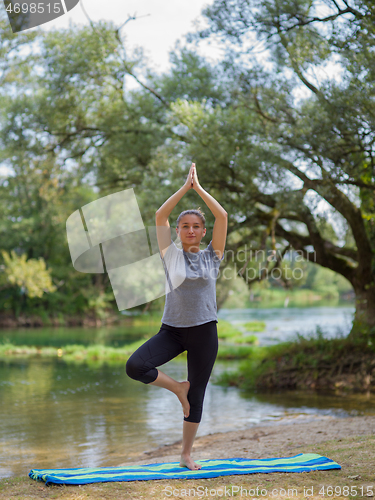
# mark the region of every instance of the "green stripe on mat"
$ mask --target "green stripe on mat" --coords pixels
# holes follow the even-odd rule
[[[219,460],[197,460],[196,462],[202,465],[201,469],[192,471],[184,467],[180,467],[178,462],[141,465],[132,465],[121,467],[87,468],[55,469],[32,469],[28,475],[32,479],[44,481],[48,484],[52,483],[59,484],[85,484],[99,482],[162,479],[187,478],[194,479],[243,474],[279,472],[307,472],[313,470],[341,469],[341,466],[329,458],[314,453],[301,454],[291,457],[271,458],[263,459],[231,458]]]

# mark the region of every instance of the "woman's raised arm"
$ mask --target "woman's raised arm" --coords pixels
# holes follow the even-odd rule
[[[168,218],[173,209],[188,190],[193,188],[193,163],[189,171],[185,184],[169,198],[163,204],[156,212],[155,218],[158,243],[161,255],[163,258],[167,249],[171,243],[171,239],[170,226]]]
[[[212,239],[212,247],[219,259],[221,259],[224,253],[227,233],[227,213],[221,205],[207,192],[203,189],[199,183],[196,170],[195,163],[192,164],[193,170],[193,189],[200,195],[215,217]]]

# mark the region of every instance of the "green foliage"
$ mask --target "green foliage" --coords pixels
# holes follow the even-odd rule
[[[315,377],[326,372],[330,373],[342,365],[357,363],[363,357],[372,357],[375,351],[375,345],[369,337],[358,332],[346,338],[342,336],[333,340],[325,338],[321,328],[317,327],[316,333],[308,337],[298,336],[295,342],[287,342],[265,347],[253,347],[248,356],[240,365],[236,372],[223,373],[217,381],[223,385],[234,385],[247,390],[251,390],[263,387],[276,388],[269,385],[270,377],[274,381],[286,373],[291,374],[295,377],[300,377],[301,383],[306,373]]]
[[[124,75],[139,63],[140,55],[125,59],[114,33],[114,27],[110,24],[99,24],[95,32],[91,27],[75,28],[39,33],[39,51],[29,58],[30,66],[25,73],[18,57],[14,57],[13,89],[2,101],[0,160],[6,162],[11,174],[0,176],[0,233],[3,249],[26,255],[28,259],[44,259],[51,270],[51,277],[57,289],[55,293],[42,296],[30,296],[20,302],[19,294],[10,289],[0,290],[0,308],[15,312],[38,313],[47,310],[49,315],[62,312],[68,315],[92,313],[103,319],[111,309],[117,309],[108,278],[76,272],[73,268],[67,243],[65,223],[70,214],[82,206],[114,190],[141,184],[145,165],[150,161],[151,150],[162,142],[163,134],[147,121],[146,115],[155,115],[154,99],[147,94],[139,93],[124,95],[123,89]],[[16,78],[16,67],[23,71],[24,78]],[[92,186],[96,183],[101,186],[101,193]],[[25,37],[20,33],[19,41]]]
[[[257,342],[257,337],[253,335],[243,335],[241,331],[236,328],[228,322],[221,319],[218,325],[218,338],[221,340],[231,344],[253,344]]]
[[[17,287],[31,298],[36,297],[42,297],[44,293],[52,293],[56,291],[56,287],[52,284],[50,270],[47,270],[45,261],[41,258],[37,259],[30,259],[26,262],[26,255],[17,256],[13,250],[10,256],[6,251],[1,251],[5,264],[4,266],[5,282],[4,288],[15,286]]]
[[[219,346],[218,355],[218,359],[240,359],[247,358],[252,352],[253,344],[257,343],[257,337],[253,335],[244,335],[236,328],[228,322],[221,319],[217,326],[218,330]]]
[[[251,321],[242,324],[246,331],[259,332],[264,331],[266,326],[265,322],[261,321]]]
[[[171,68],[169,74],[165,74],[155,78],[155,84],[159,85],[163,90],[163,95],[171,104],[180,98],[200,102],[201,100],[208,99],[210,104],[214,105],[222,101],[224,89],[221,83],[219,66],[214,67],[206,61],[203,57],[198,55],[196,52],[185,47],[178,46],[176,50],[170,53]]]
[[[233,326],[230,322],[224,320],[220,320],[217,325],[218,338],[220,339],[224,339],[237,336],[242,333],[239,330]]]
[[[253,351],[253,347],[249,345],[237,345],[219,344],[219,348],[218,352],[217,359],[226,360],[247,358],[251,355]]]
[[[15,346],[10,343],[0,344],[0,357],[4,359],[14,356],[19,357],[39,356],[46,357],[58,357],[69,363],[81,364],[85,363],[97,366],[105,364],[113,365],[124,364],[130,356],[145,340],[139,340],[124,347],[111,347],[99,344],[87,346],[76,344],[67,345],[57,349],[50,347]]]

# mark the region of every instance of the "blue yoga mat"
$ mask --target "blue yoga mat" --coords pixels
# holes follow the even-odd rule
[[[220,476],[244,474],[279,472],[305,472],[316,470],[341,469],[341,466],[329,458],[314,453],[300,454],[291,457],[273,458],[254,460],[243,458],[231,458],[219,460],[195,460],[202,465],[201,469],[192,471],[184,467],[180,467],[178,462],[128,466],[120,467],[88,468],[54,469],[32,469],[29,474],[30,479],[45,481],[46,485],[53,483],[58,484],[84,484],[100,482],[110,482],[161,479],[187,479],[212,478]]]

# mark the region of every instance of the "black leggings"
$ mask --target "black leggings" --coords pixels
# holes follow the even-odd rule
[[[199,423],[201,419],[205,391],[218,352],[217,322],[216,320],[201,325],[190,327],[173,327],[163,323],[158,333],[146,342],[134,352],[128,360],[126,366],[126,372],[129,377],[147,384],[156,380],[158,373],[156,367],[164,364],[186,350],[187,354],[188,380],[190,384],[188,399],[190,406],[190,412],[188,417],[184,417],[185,421]]]

